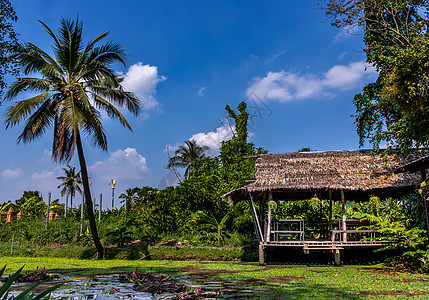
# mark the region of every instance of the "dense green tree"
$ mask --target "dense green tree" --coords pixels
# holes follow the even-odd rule
[[[167,168],[172,169],[179,167],[180,168],[185,168],[184,176],[185,180],[189,179],[194,169],[194,166],[197,160],[202,158],[205,156],[204,152],[209,149],[207,146],[198,146],[194,140],[187,140],[184,145],[180,145],[178,149],[175,152],[174,156],[170,158]]]
[[[9,0],[0,0],[0,100],[3,95],[3,91],[6,87],[5,76],[6,74],[11,73],[15,75],[18,73],[18,69],[16,67],[16,60],[13,59],[12,56],[18,48],[18,44],[17,35],[13,27],[13,23],[17,21],[17,17],[15,12]]]
[[[82,191],[80,187],[82,183],[82,179],[80,175],[80,172],[76,173],[76,168],[69,165],[67,165],[67,168],[63,168],[64,173],[65,171],[65,176],[60,176],[55,178],[63,182],[56,188],[62,188],[61,192],[61,196],[64,197],[65,195],[70,196],[70,207],[73,208],[73,198],[75,195],[76,191],[82,195]],[[67,203],[65,209],[66,211],[67,209]]]
[[[135,199],[135,205],[140,208],[147,210],[149,206],[153,203],[157,193],[159,192],[158,189],[147,186],[140,188],[138,188],[137,193],[137,195]]]
[[[253,180],[255,168],[255,160],[253,156],[257,154],[266,153],[264,149],[260,148],[256,148],[254,144],[247,141],[248,135],[248,130],[247,128],[249,115],[246,110],[247,106],[243,100],[237,107],[238,113],[234,111],[227,105],[225,108],[235,127],[235,132],[232,139],[227,141],[222,142],[219,158],[221,163],[221,170],[223,175],[223,181],[227,182],[229,190],[235,189],[245,185],[247,180]]]
[[[22,91],[39,93],[31,98],[16,102],[9,108],[6,114],[6,128],[14,126],[26,120],[22,134],[18,137],[18,142],[30,142],[39,137],[51,126],[54,130],[52,157],[57,162],[69,162],[77,148],[89,222],[93,239],[100,259],[103,255],[103,248],[99,239],[95,220],[86,164],[83,150],[81,132],[90,139],[92,145],[107,151],[107,140],[101,121],[101,115],[100,110],[104,110],[108,116],[119,120],[124,127],[131,129],[126,119],[114,105],[124,106],[137,116],[140,108],[140,102],[132,93],[124,91],[120,84],[121,80],[116,72],[109,66],[113,63],[118,62],[124,64],[125,51],[118,43],[110,42],[100,46],[96,46],[98,42],[107,37],[108,33],[102,33],[85,45],[82,38],[82,23],[78,19],[74,21],[62,19],[56,36],[42,21],[41,23],[54,41],[53,49],[54,57],[33,44],[28,42],[21,46],[17,56],[23,66],[22,71],[27,75],[35,72],[36,77],[21,77],[12,84],[6,95],[7,100],[15,99]]]
[[[41,200],[43,200],[41,196],[39,191],[24,191],[22,197],[16,200],[15,201],[16,204],[19,205],[23,204],[26,200],[27,199],[32,197],[36,197],[40,199]]]
[[[367,138],[377,148],[381,142],[387,142],[392,145],[397,145],[405,152],[410,147],[429,146],[429,21],[428,16],[429,0],[327,0],[324,7],[327,15],[332,20],[332,24],[347,30],[353,27],[359,27],[363,30],[367,62],[373,65],[379,73],[377,81],[369,84],[353,99],[357,111],[355,118],[361,146]]]

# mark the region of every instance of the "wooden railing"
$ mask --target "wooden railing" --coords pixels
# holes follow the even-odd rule
[[[335,242],[359,241],[364,240],[374,239],[378,232],[371,228],[371,223],[365,220],[347,219],[346,222],[346,229],[343,229],[342,220],[339,220],[324,224],[320,224],[321,228],[327,227],[326,233],[320,235],[321,238],[328,241]],[[278,242],[295,240],[298,241],[304,241],[305,223],[303,219],[273,219],[270,227],[272,228],[268,229],[268,223],[265,219],[264,226],[264,240],[267,242]],[[331,230],[327,228],[329,224],[333,224],[329,226]]]
[[[286,239],[296,239],[302,241],[304,240],[304,219],[280,219],[278,220],[273,220],[272,225],[272,230],[270,230],[270,239],[264,239],[268,241],[277,242]],[[264,231],[267,232],[267,230]]]

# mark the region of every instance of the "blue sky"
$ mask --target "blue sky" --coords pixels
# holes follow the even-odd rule
[[[178,145],[191,138],[210,147],[209,153],[215,155],[220,141],[231,137],[231,131],[225,120],[225,104],[235,108],[243,99],[247,101],[252,118],[250,129],[252,142],[272,153],[295,151],[305,146],[318,150],[358,149],[358,138],[351,115],[355,113],[352,98],[365,84],[374,80],[377,74],[364,60],[362,37],[357,31],[350,35],[329,25],[323,13],[310,1],[123,1],[118,5],[117,1],[14,0],[13,4],[19,19],[15,27],[22,41],[30,41],[49,52],[52,40],[36,20],[41,20],[55,31],[61,17],[74,19],[78,15],[83,22],[85,38],[89,39],[105,31],[110,31],[109,38],[122,44],[128,51],[127,66],[115,65],[115,69],[125,77],[124,86],[141,98],[144,108],[139,117],[125,113],[134,131],[130,133],[113,120],[105,119],[104,124],[108,137],[108,153],[84,144],[94,198],[103,193],[105,207],[110,196],[109,178],[117,179],[116,196],[131,187],[148,185],[161,188],[174,177],[165,169],[168,158],[166,150],[168,144],[171,154]],[[18,127],[0,131],[1,146],[0,169],[0,203],[19,198],[24,190],[40,190],[44,196],[51,190],[54,199],[59,197],[58,183],[54,178],[63,174],[62,166],[51,162],[52,131],[32,144],[15,144],[22,127]],[[0,106],[2,116],[9,103]],[[78,166],[76,157],[69,164]]]

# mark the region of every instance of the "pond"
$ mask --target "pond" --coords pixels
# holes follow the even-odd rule
[[[120,280],[120,275],[97,275],[73,277],[57,274],[61,277],[58,281],[46,283],[40,287],[37,291],[43,290],[55,284],[64,283],[62,287],[52,293],[52,299],[76,300],[87,299],[139,299],[143,300],[158,299],[251,299],[270,298],[269,293],[263,294],[270,289],[253,286],[261,283],[259,281],[221,279],[211,275],[174,275],[170,277],[179,285],[186,286],[186,291],[181,297],[179,292],[175,294],[165,293],[156,295],[146,292],[138,291],[134,289],[134,284]],[[22,290],[28,288],[29,284],[18,283],[13,285],[10,295],[16,295]],[[187,293],[190,298],[184,298]]]

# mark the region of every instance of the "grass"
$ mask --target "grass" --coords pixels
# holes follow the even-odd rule
[[[106,258],[111,259],[138,259],[150,254],[152,259],[165,260],[193,260],[232,261],[237,261],[243,258],[245,251],[238,247],[225,248],[207,247],[185,247],[163,246],[152,246],[148,248],[142,247],[130,247],[118,248],[110,247],[106,248]],[[13,256],[34,257],[57,257],[80,258],[88,259],[96,257],[96,251],[95,247],[85,247],[62,245],[61,247],[49,246],[37,246],[29,247],[15,244],[13,247]],[[0,256],[9,256],[11,253],[11,244],[5,243],[0,243]]]
[[[237,247],[235,248],[226,248],[204,247],[180,247],[158,246],[153,246],[148,249],[152,259],[175,260],[198,260],[203,261],[207,260],[218,261],[239,261],[243,254],[243,250]]]
[[[33,270],[37,267],[45,267],[49,270],[71,275],[108,274],[132,271],[137,268],[141,271],[149,271],[151,267],[153,271],[172,274],[184,274],[185,270],[192,273],[205,272],[213,272],[213,276],[225,279],[243,280],[243,287],[247,286],[257,293],[270,294],[272,298],[283,299],[400,299],[411,297],[413,299],[429,299],[429,275],[412,273],[398,272],[388,268],[381,268],[381,265],[371,266],[345,266],[341,267],[327,266],[286,265],[274,264],[261,267],[254,263],[198,261],[138,260],[88,260],[52,257],[0,257],[0,266],[7,264],[6,273],[16,272],[21,266],[25,265],[24,270]]]

